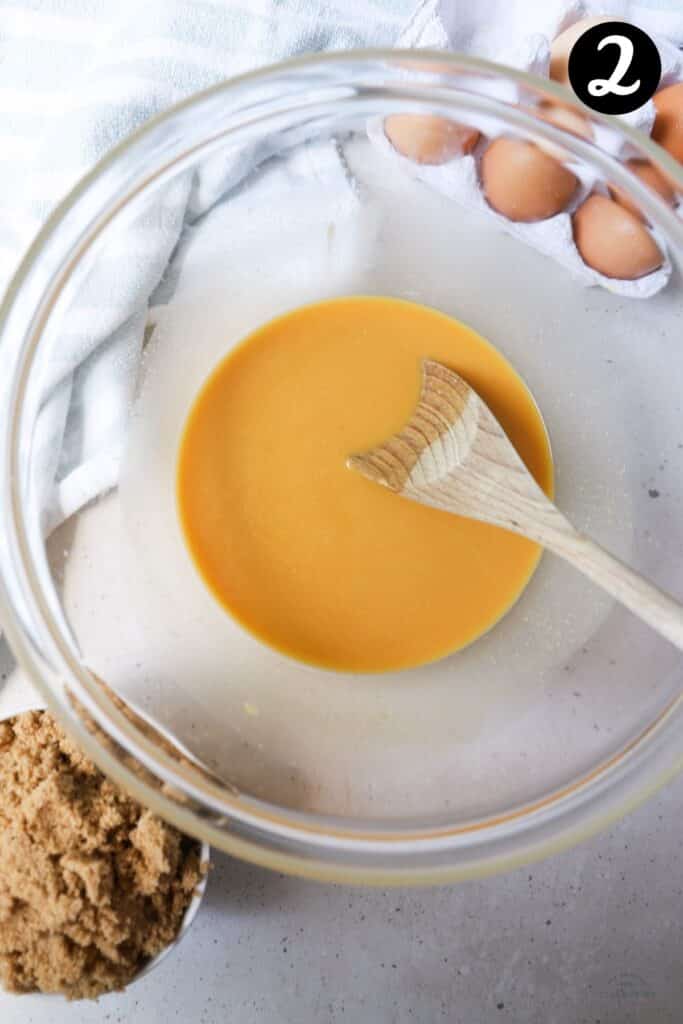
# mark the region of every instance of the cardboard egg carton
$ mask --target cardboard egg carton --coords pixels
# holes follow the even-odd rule
[[[520,239],[561,264],[585,285],[598,285],[616,294],[640,298],[650,297],[665,287],[672,273],[672,266],[662,233],[652,224],[646,225],[662,253],[663,261],[659,268],[634,280],[625,280],[606,276],[584,263],[575,243],[571,215],[592,192],[609,195],[605,182],[595,170],[566,152],[564,164],[578,178],[578,185],[568,205],[559,213],[544,220],[528,221],[512,221],[491,207],[485,196],[481,182],[481,162],[483,154],[494,139],[506,133],[499,121],[489,118],[467,121],[482,132],[481,137],[471,153],[459,156],[440,164],[420,164],[398,152],[387,138],[382,119],[373,119],[368,125],[368,135],[377,148],[401,165],[406,172],[436,191],[494,220],[502,230]],[[548,77],[552,39],[556,36],[527,32],[512,42],[506,51],[485,55],[541,77]],[[683,80],[683,53],[674,43],[651,28],[644,13],[636,22],[649,33],[658,47],[662,62],[662,74],[659,89]],[[601,125],[593,125],[593,140],[598,147],[624,161],[638,154],[630,144],[617,138],[616,133]],[[401,42],[450,49],[450,38],[434,19],[425,26],[414,29],[412,40],[404,38]],[[650,100],[636,111],[620,118],[626,123],[649,135],[656,119],[654,103]],[[512,103],[529,103],[511,82],[490,83],[489,91],[499,99]],[[558,30],[564,30],[580,18],[571,16],[559,23]],[[584,7],[578,7],[580,17],[601,11]],[[683,220],[683,199],[675,210]]]

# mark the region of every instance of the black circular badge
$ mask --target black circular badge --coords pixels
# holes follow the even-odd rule
[[[588,28],[573,45],[568,59],[568,76],[574,92],[589,107],[602,113],[623,114],[631,112],[644,104],[656,91],[661,75],[661,59],[655,43],[644,31],[629,23],[610,20]]]

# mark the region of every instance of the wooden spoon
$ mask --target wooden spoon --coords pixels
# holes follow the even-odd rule
[[[507,529],[539,543],[565,559],[679,648],[683,650],[683,606],[575,529],[538,486],[495,417],[479,395],[456,373],[435,361],[425,360],[422,392],[413,416],[404,429],[376,448],[348,459],[347,465],[401,495],[421,503]]]

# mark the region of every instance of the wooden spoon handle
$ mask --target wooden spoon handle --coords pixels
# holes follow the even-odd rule
[[[558,508],[544,494],[528,474],[518,490],[510,486],[511,476],[506,478],[501,493],[503,500],[497,495],[495,477],[489,480],[491,494],[487,502],[487,520],[534,540],[567,561],[678,648],[683,650],[683,605],[616,558],[598,544],[577,531]],[[452,504],[447,502],[445,507],[455,511]]]
[[[630,568],[593,541],[570,528],[570,531],[557,532],[545,537],[546,546],[571,564],[677,647],[683,651],[683,605]]]
[[[423,365],[423,384],[420,399],[408,426],[384,443],[360,455],[351,456],[347,464],[370,479],[410,499],[458,515],[469,517],[515,532],[537,542],[564,558],[672,643],[683,651],[683,606],[583,535],[579,534],[537,484],[494,415],[477,393],[458,374],[437,362],[426,360]]]

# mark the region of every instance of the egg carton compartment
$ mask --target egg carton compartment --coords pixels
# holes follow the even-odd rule
[[[577,247],[573,217],[592,194],[613,198],[608,188],[595,171],[566,151],[562,155],[548,142],[533,143],[556,161],[558,175],[573,174],[577,182],[559,211],[541,219],[512,220],[493,206],[484,191],[482,167],[488,153],[491,168],[494,143],[505,136],[505,128],[491,116],[469,120],[468,128],[481,134],[473,147],[466,138],[461,152],[446,152],[442,162],[421,162],[403,153],[389,140],[382,119],[370,119],[367,126],[369,139],[386,157],[431,189],[494,220],[501,229],[557,261],[585,286],[600,286],[615,294],[645,299],[665,288],[673,270],[661,232],[636,214],[638,226],[631,225],[634,268],[633,277],[608,276],[586,263]],[[597,16],[627,19],[647,31],[656,43],[663,64],[658,91],[683,81],[683,53],[673,41],[656,30],[662,26],[661,14],[628,2],[612,3],[606,13],[605,4],[589,3],[577,4],[556,0],[536,10],[536,4],[529,5],[525,31],[519,31],[519,15],[501,3],[493,28],[488,32],[478,22],[474,11],[449,27],[437,0],[423,7],[421,15],[408,29],[397,45],[473,52],[542,77],[549,77],[552,52],[570,48],[575,26]],[[613,213],[611,206],[585,208],[582,228],[584,253],[589,244],[605,249],[604,218]],[[590,131],[594,144],[624,162],[634,157],[637,151],[604,126],[591,124]],[[656,112],[653,99],[620,120],[648,134],[652,134]],[[510,104],[529,100],[508,84],[490,83],[489,93]],[[556,123],[566,109],[559,107],[544,108],[543,117]],[[638,274],[638,263],[645,267],[658,261],[658,248],[662,263],[654,269]],[[615,237],[614,260],[623,260],[622,243]],[[500,180],[504,175],[504,152],[496,154]],[[683,202],[679,199],[674,212],[683,220]],[[678,20],[683,34],[683,9]],[[524,197],[533,205],[534,195]]]

